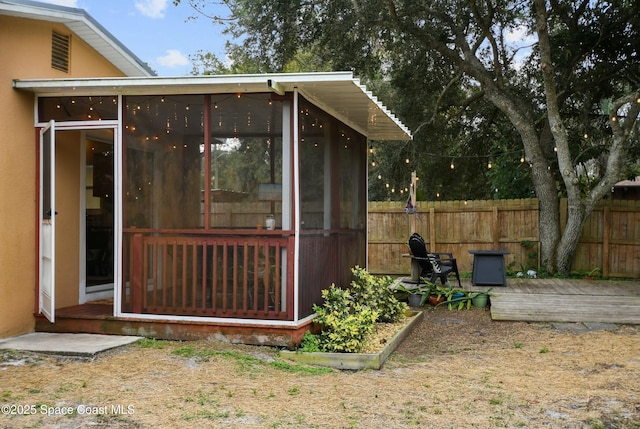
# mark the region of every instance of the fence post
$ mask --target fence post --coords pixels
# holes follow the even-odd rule
[[[499,249],[500,243],[499,217],[498,216],[498,208],[495,204],[492,211],[493,213],[492,223],[493,223],[492,227],[493,243],[494,249]]]
[[[602,247],[603,245],[602,254],[602,277],[609,277],[609,257],[610,227],[609,223],[610,213],[610,207],[606,206],[608,207],[604,207],[603,216],[603,240]]]
[[[433,252],[436,247],[436,240],[435,233],[436,235],[435,220],[435,209],[436,208],[432,207],[429,210],[429,230],[430,250],[431,248]]]

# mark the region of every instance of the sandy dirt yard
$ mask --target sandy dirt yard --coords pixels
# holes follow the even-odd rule
[[[426,310],[425,319],[392,355],[382,370],[353,372],[306,367],[279,359],[276,349],[209,342],[167,342],[147,341],[104,354],[90,361],[12,352],[0,352],[0,428],[170,428],[179,427],[202,428],[561,428],[640,428],[640,326],[618,326],[616,330],[578,333],[556,329],[551,324],[491,321],[487,310],[450,311],[440,308]]]

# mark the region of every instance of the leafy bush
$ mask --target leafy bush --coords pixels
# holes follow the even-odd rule
[[[351,284],[351,290],[354,296],[355,302],[361,305],[369,307],[378,313],[378,318],[376,321],[388,323],[397,321],[404,317],[404,313],[407,308],[406,303],[398,301],[393,291],[390,287],[392,283],[391,277],[387,276],[374,276],[364,269],[357,266],[352,269],[354,279]]]
[[[321,346],[321,340],[319,336],[314,334],[307,330],[304,335],[301,342],[300,347],[300,351],[305,352],[318,352],[322,351]]]
[[[360,267],[356,266],[352,271],[355,276],[350,289],[342,289],[332,284],[330,288],[321,292],[324,302],[322,306],[314,305],[314,310],[318,316],[315,321],[322,326],[322,331],[319,335],[305,334],[302,345],[303,349],[312,349],[316,347],[324,351],[333,352],[359,352],[365,344],[368,336],[374,331],[376,321],[387,322],[394,322],[403,317],[406,304],[398,301],[390,288],[391,282],[391,277],[375,277]]]
[[[321,349],[330,352],[345,352],[358,353],[364,345],[368,336],[373,332],[378,314],[369,307],[354,302],[353,297],[349,290],[342,289],[332,284],[330,289],[322,290],[322,296],[325,304],[321,307],[314,304],[314,310],[318,315],[315,321],[323,326],[320,336]]]

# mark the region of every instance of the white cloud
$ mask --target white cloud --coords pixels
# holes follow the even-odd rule
[[[172,49],[166,51],[167,55],[157,58],[156,61],[161,65],[166,67],[170,67],[183,66],[189,64],[188,58],[182,53],[178,50]]]
[[[142,13],[145,16],[152,18],[163,18],[165,10],[167,7],[167,0],[136,0],[135,5],[136,9]]]

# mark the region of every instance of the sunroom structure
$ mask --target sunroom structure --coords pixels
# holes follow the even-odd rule
[[[367,266],[367,140],[408,140],[411,132],[348,72],[181,77],[148,77],[14,80],[14,89],[34,93],[39,165],[39,310],[47,319],[36,322],[37,330],[120,333],[179,339],[199,337],[223,338],[230,341],[288,346],[299,341],[313,317],[313,304],[321,303],[321,291],[332,284],[349,285],[352,266]],[[96,300],[100,302],[99,322],[88,322],[80,317]],[[62,320],[76,312],[75,323]]]

